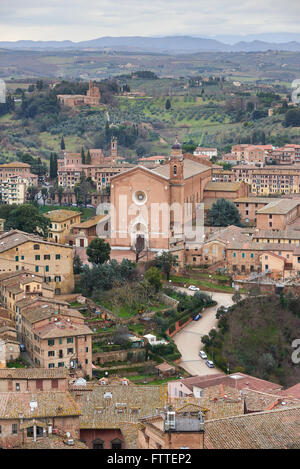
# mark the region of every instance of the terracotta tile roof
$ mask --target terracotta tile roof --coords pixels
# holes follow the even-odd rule
[[[195,413],[202,411],[205,420],[220,418],[236,415],[240,415],[244,413],[244,398],[241,396],[240,391],[234,389],[229,386],[223,386],[222,384],[203,389],[202,396],[198,398],[190,397],[175,399],[173,401],[174,408],[177,413],[191,412]]]
[[[300,399],[300,383],[297,384],[281,392],[282,395],[289,397],[294,397]]]
[[[6,379],[10,377],[13,379],[62,379],[68,377],[68,370],[65,368],[54,369],[36,368],[5,368],[0,370],[0,379]]]
[[[257,214],[286,214],[298,206],[300,202],[296,200],[288,199],[281,199],[270,202],[269,204],[262,208],[257,211]]]
[[[20,162],[12,162],[10,163],[2,164],[1,163],[0,168],[30,168],[30,165],[26,163]]]
[[[244,231],[242,228],[235,226],[231,225],[218,231],[214,232],[208,236],[204,243],[208,243],[214,241],[219,241],[224,243],[233,241],[244,242],[251,240],[247,234],[246,235]]]
[[[72,225],[72,229],[75,228],[83,229],[84,228],[89,228],[98,224],[99,220],[100,221],[108,215],[97,215],[97,216],[90,218],[90,219],[79,224],[76,224]]]
[[[22,445],[21,449],[28,449],[32,450],[36,449],[40,450],[51,449],[68,449],[73,450],[80,449],[89,449],[82,441],[74,439],[74,446],[70,446],[65,443],[66,439],[59,436],[54,435],[50,435],[42,438],[38,438],[36,442],[32,441],[28,441],[27,443]]]
[[[67,210],[62,209],[58,210],[53,210],[43,214],[53,222],[62,222],[70,219],[74,217],[82,215],[80,214],[82,213],[77,211],[71,210]]]
[[[60,321],[50,323],[44,326],[35,329],[35,333],[42,339],[49,339],[53,338],[71,336],[86,335],[90,335],[94,332],[87,326],[83,324],[68,323],[67,321],[63,320],[58,320]]]
[[[208,166],[203,164],[196,161],[190,160],[192,159],[185,158],[184,161],[184,179],[187,179],[198,174],[209,170],[211,168]],[[162,176],[167,179],[170,179],[170,163],[166,163],[168,164],[161,165],[151,170],[150,171],[161,176]]]
[[[242,389],[241,394],[245,400],[245,406],[248,413],[253,412],[257,412],[269,410],[277,408],[289,407],[293,407],[298,404],[300,405],[300,399],[284,397],[284,392],[280,391],[276,393],[266,393],[249,389]]]
[[[193,392],[193,386],[197,386],[204,389],[205,388],[219,384],[227,385],[228,386],[233,387],[238,390],[241,390],[246,388],[266,392],[270,392],[277,391],[282,389],[281,385],[264,380],[248,375],[241,373],[234,373],[230,375],[226,375],[219,373],[215,374],[202,376],[197,376],[180,380],[179,382],[184,384],[186,386]]]
[[[120,422],[120,429],[124,438],[126,446],[126,449],[138,449],[138,432],[140,424],[136,422]]]
[[[8,232],[6,232],[0,235],[0,253],[8,250],[18,246],[27,242],[33,242],[51,245],[52,246],[58,246],[63,247],[67,249],[72,249],[72,246],[63,245],[47,241],[36,235],[27,233],[17,230],[11,230]]]
[[[80,428],[92,429],[95,428],[120,428],[120,422],[137,422],[141,417],[154,414],[157,409],[162,409],[166,404],[166,394],[163,386],[138,386],[114,385],[102,386],[95,384],[92,392],[84,392],[80,393],[77,391],[72,392],[80,406],[82,413],[80,417]]]
[[[166,372],[171,370],[175,370],[175,367],[165,362],[159,365],[155,366],[156,369],[162,372]]]
[[[23,307],[21,314],[31,323],[35,323],[48,318],[55,317],[58,315],[62,316],[79,318],[84,319],[81,313],[75,309],[67,308],[62,308],[58,305],[54,303],[48,302],[48,299],[44,298],[44,301],[40,301],[33,305],[28,304],[27,307]]]
[[[259,238],[276,239],[291,239],[300,240],[300,231],[296,230],[282,230],[278,231],[268,230],[258,230],[253,232],[253,239]]]
[[[0,419],[19,419],[22,414],[24,419],[40,418],[60,416],[71,416],[80,415],[80,408],[69,392],[37,392],[33,393],[31,392],[15,393],[11,392],[0,393]],[[30,402],[34,402],[37,404],[33,411],[31,409]]]
[[[234,200],[235,203],[249,203],[268,204],[273,201],[275,200],[270,197],[257,197],[251,196],[249,197],[243,197],[235,199]],[[280,199],[275,199],[278,200],[282,200]]]
[[[204,443],[206,449],[300,449],[300,406],[297,407],[243,415],[214,420],[206,421]]]
[[[235,191],[239,189],[242,183],[240,182],[213,182],[213,181],[207,183],[204,189],[204,191],[222,191],[222,192],[226,191],[231,192]]]

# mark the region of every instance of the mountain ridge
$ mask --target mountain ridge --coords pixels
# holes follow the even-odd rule
[[[256,39],[249,41],[245,40],[230,44],[219,41],[217,38],[186,36],[145,37],[141,36],[123,36],[117,37],[107,36],[85,41],[74,42],[69,40],[59,41],[36,41],[30,40],[8,41],[0,41],[0,48],[19,50],[68,50],[97,49],[104,50],[108,49],[143,52],[182,53],[211,52],[265,52],[269,50],[300,52],[300,42],[293,40],[286,42],[269,42]]]

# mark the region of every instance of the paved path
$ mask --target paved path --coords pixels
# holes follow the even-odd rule
[[[201,342],[201,337],[208,334],[211,329],[216,327],[217,323],[216,314],[217,309],[221,306],[230,306],[233,304],[232,299],[233,294],[224,293],[206,292],[219,304],[204,311],[201,319],[197,321],[192,321],[181,331],[173,338],[182,356],[181,366],[192,375],[202,375],[213,374],[217,372],[216,368],[208,368],[204,361],[199,356],[199,351],[203,348],[203,344]],[[178,290],[183,291],[191,295],[195,293],[183,288],[178,288]]]

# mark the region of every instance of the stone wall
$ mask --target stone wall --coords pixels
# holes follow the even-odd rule
[[[138,349],[119,350],[115,351],[107,352],[102,352],[94,353],[93,356],[93,361],[102,365],[108,362],[112,362],[127,361],[127,357],[128,353],[132,353],[133,355],[134,356],[141,352],[143,349],[138,348]]]

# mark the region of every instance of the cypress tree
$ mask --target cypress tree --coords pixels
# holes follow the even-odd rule
[[[86,162],[84,149],[82,146],[81,153],[82,164],[86,164]]]
[[[91,157],[90,152],[88,149],[86,160],[86,164],[91,164]]]
[[[49,173],[50,179],[53,179],[53,155],[51,152],[50,159],[50,169]]]
[[[60,145],[61,149],[61,150],[65,150],[65,146],[64,137],[62,136]]]
[[[53,179],[56,178],[57,178],[57,171],[58,167],[57,162],[57,154],[55,153],[53,157]]]

